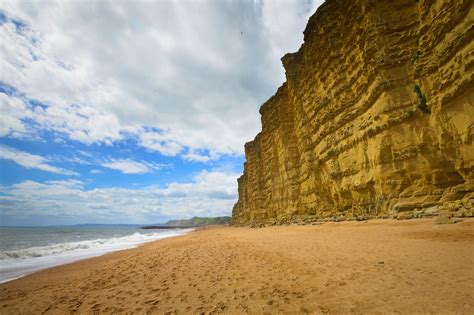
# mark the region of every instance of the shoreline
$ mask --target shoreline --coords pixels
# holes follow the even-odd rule
[[[472,313],[474,309],[474,274],[474,218],[454,224],[436,225],[432,219],[404,220],[371,220],[366,223],[357,221],[295,226],[275,226],[257,229],[245,227],[228,227],[201,229],[183,235],[150,242],[131,249],[126,249],[39,271],[0,285],[0,310],[5,313],[32,312],[142,312],[172,312],[183,313],[220,311],[232,313],[279,312],[287,313],[402,312]]]
[[[147,240],[130,241],[129,238],[135,236],[137,232],[127,235],[122,236],[118,239],[124,240],[124,243],[119,243],[107,244],[107,241],[112,241],[118,238],[96,239],[74,242],[61,243],[50,245],[54,247],[65,246],[72,244],[80,244],[91,243],[99,241],[103,241],[102,245],[95,247],[86,247],[85,249],[65,251],[43,256],[35,256],[23,258],[15,258],[0,260],[0,264],[4,264],[0,274],[0,284],[7,283],[34,273],[47,269],[69,264],[96,257],[99,257],[111,253],[136,248],[146,244],[168,238],[184,235],[195,230],[187,227],[187,229],[180,229],[172,234],[167,231],[157,235],[153,239]],[[42,247],[33,247],[29,249],[43,250],[49,246]]]

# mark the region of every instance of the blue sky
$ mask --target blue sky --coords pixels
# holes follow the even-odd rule
[[[243,147],[260,129],[259,106],[274,93],[285,79],[280,59],[285,53],[296,51],[302,43],[302,32],[308,19],[322,1],[170,1],[112,1],[98,0],[86,2],[1,1],[0,6],[0,225],[38,225],[92,223],[151,223],[194,216],[230,215],[237,196],[237,179],[243,168]]]

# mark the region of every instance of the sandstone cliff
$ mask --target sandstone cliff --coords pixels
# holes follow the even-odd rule
[[[474,77],[474,13],[472,0],[330,0],[325,2],[310,19],[304,33],[304,42],[299,51],[282,57],[287,80],[261,108],[262,131],[245,148],[244,174],[239,178],[239,199],[233,210],[233,223],[279,222],[300,216],[337,219],[353,217],[421,216],[439,211],[451,211],[460,216],[471,216],[474,202]]]

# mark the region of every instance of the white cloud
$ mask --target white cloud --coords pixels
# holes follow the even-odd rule
[[[9,96],[3,93],[0,93],[0,136],[11,135],[18,137],[25,137],[28,132],[27,128],[23,122],[22,119],[30,118],[33,117],[21,99],[13,96]]]
[[[217,160],[220,158],[220,153],[215,151],[206,151],[195,149],[189,149],[186,153],[182,155],[182,159],[189,161],[207,163],[205,162]]]
[[[20,18],[28,26],[18,26],[10,19],[0,26],[0,47],[2,51],[0,81],[12,86],[29,99],[35,99],[49,106],[27,106],[16,100],[3,97],[2,110],[16,113],[6,117],[0,135],[20,136],[33,127],[53,131],[87,144],[98,142],[109,144],[131,136],[142,146],[169,156],[180,154],[186,159],[207,159],[192,152],[204,150],[218,154],[242,154],[244,142],[252,139],[259,129],[258,108],[276,89],[284,78],[279,58],[286,52],[295,51],[302,40],[302,30],[317,1],[284,0],[280,1],[169,1],[133,2],[120,0],[112,2],[98,1],[90,4],[77,1],[3,1],[0,5],[8,17]],[[27,118],[35,123],[25,124]]]
[[[113,159],[108,161],[101,164],[101,166],[112,169],[120,171],[125,174],[141,174],[148,173],[154,170],[160,169],[165,165],[156,164],[148,162],[142,161],[140,162],[129,159]]]
[[[190,161],[201,162],[205,163],[212,159],[211,158],[211,157],[207,155],[198,153],[199,152],[193,151],[192,150],[190,151],[184,155],[183,154],[183,159]]]
[[[76,180],[42,182],[26,181],[6,187],[0,187],[0,209],[3,216],[4,224],[13,224],[18,221],[27,222],[33,218],[43,217],[42,222],[60,221],[65,223],[94,222],[112,223],[117,222],[152,223],[168,220],[172,218],[182,218],[196,215],[203,216],[211,216],[230,215],[232,207],[236,199],[237,184],[236,179],[239,174],[231,173],[201,171],[192,181],[184,183],[173,183],[165,187],[150,186],[140,189],[112,188],[99,188],[88,190],[84,188],[84,183]]]
[[[94,169],[90,170],[90,173],[93,174],[100,174],[104,173],[100,170],[96,169]]]
[[[37,169],[48,172],[66,175],[79,175],[78,173],[74,172],[48,164],[52,161],[44,157],[37,155],[30,154],[26,152],[20,151],[5,145],[0,145],[0,159],[9,160],[28,169]]]
[[[164,136],[163,133],[155,132],[144,131],[140,132],[139,141],[142,146],[154,151],[157,151],[164,155],[169,156],[174,156],[182,151],[182,146],[172,140],[172,138]]]
[[[262,2],[262,9],[263,31],[268,39],[274,58],[280,58],[285,54],[297,51],[302,43],[302,32],[309,18],[323,2],[323,0],[313,1],[297,1],[289,5],[289,1],[277,1],[267,0]]]

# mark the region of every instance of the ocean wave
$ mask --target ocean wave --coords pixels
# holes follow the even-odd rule
[[[47,256],[58,255],[66,253],[80,252],[94,250],[98,250],[109,251],[114,249],[132,247],[135,245],[175,235],[182,234],[179,232],[174,231],[170,232],[142,234],[138,232],[122,237],[116,237],[105,239],[99,239],[83,241],[64,243],[38,247],[32,247],[23,249],[4,251],[0,251],[0,260],[17,259],[22,259]]]

